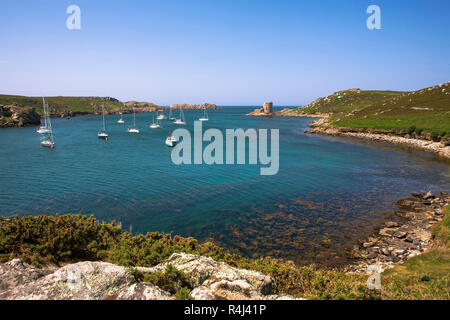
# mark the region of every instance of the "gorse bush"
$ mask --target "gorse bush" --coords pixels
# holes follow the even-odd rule
[[[0,221],[0,258],[2,261],[15,257],[20,257],[26,261],[38,263],[43,262],[50,262],[57,263],[67,261],[80,260],[84,259],[93,260],[101,259],[106,253],[112,243],[114,243],[121,233],[121,226],[113,223],[100,223],[92,216],[88,217],[81,215],[57,215],[55,216],[28,216],[7,220],[2,218]]]
[[[159,272],[144,274],[142,281],[149,282],[154,284],[160,288],[172,294],[178,293],[181,289],[188,290],[189,293],[193,288],[190,283],[187,276],[184,272],[179,270],[171,265],[167,265],[167,266],[164,272]]]
[[[423,129],[421,128],[417,128],[416,126],[415,131],[415,132],[417,135],[421,135],[423,131]]]
[[[407,131],[407,133],[411,134],[416,131],[416,126],[412,125],[414,126],[410,126]]]

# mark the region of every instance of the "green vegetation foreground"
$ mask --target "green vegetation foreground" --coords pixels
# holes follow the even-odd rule
[[[51,263],[59,265],[71,262],[88,260],[95,261],[101,260],[128,267],[142,266],[147,267],[154,266],[168,258],[173,252],[182,252],[203,255],[234,266],[262,272],[270,276],[275,280],[277,293],[285,293],[315,299],[449,299],[450,252],[448,246],[450,239],[450,211],[447,207],[444,220],[434,226],[433,233],[438,247],[382,274],[382,291],[368,289],[366,283],[368,275],[348,274],[339,271],[318,269],[313,266],[297,266],[290,262],[278,260],[268,257],[260,259],[248,259],[236,254],[232,254],[210,242],[200,244],[194,239],[153,232],[145,235],[140,234],[133,236],[129,233],[121,231],[121,226],[114,223],[99,222],[93,216],[87,217],[82,215],[28,216],[10,219],[0,218],[0,261],[5,262],[17,257],[34,264]]]

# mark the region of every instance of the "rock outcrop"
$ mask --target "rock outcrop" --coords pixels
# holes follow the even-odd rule
[[[295,117],[318,118],[325,118],[329,116],[328,114],[323,114],[319,113],[313,114],[309,114],[302,112],[297,108],[284,108],[280,111],[273,112],[273,107],[271,102],[265,102],[262,108],[255,109],[253,112],[246,114],[246,116],[261,117]]]
[[[228,300],[245,299],[260,300],[265,298],[265,295],[270,295],[274,289],[274,282],[272,278],[259,272],[236,268],[222,262],[217,262],[210,258],[201,256],[179,253],[175,253],[169,259],[155,267],[151,268],[137,268],[142,272],[162,272],[169,264],[186,273],[191,284],[195,289],[191,292],[191,296],[197,299],[206,300]]]
[[[218,107],[214,104],[204,103],[202,104],[172,104],[170,107],[170,108],[175,109],[181,108],[186,109],[205,109],[203,108],[214,110],[218,109]]]
[[[29,265],[17,258],[0,266],[0,299],[17,300],[61,300],[65,299],[88,300],[114,299],[123,300],[163,300],[174,299],[171,294],[150,283],[138,282],[128,268],[104,262],[79,262],[61,267],[45,266],[39,268]],[[175,253],[163,263],[151,268],[137,267],[140,272],[145,273],[163,272],[167,265],[171,265],[185,272],[193,289],[190,294],[195,300],[221,300],[250,299],[255,300],[296,299],[290,296],[273,294],[274,282],[270,277],[258,272],[235,268],[223,263],[218,262],[206,257],[181,253]]]
[[[129,109],[124,109],[120,112],[125,113],[133,113],[133,108],[136,113],[153,112],[154,112],[166,109],[165,108],[148,102],[143,102],[129,101],[124,103],[124,105]]]
[[[12,104],[14,105],[2,106],[0,104],[0,128],[3,127],[7,128],[12,127],[22,127],[27,126],[40,125],[40,115],[36,112],[34,108],[29,107],[25,107],[21,105],[17,104]]]

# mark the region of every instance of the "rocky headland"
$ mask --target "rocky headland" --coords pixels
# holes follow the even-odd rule
[[[136,276],[136,272],[144,275],[164,272],[169,265],[174,267],[186,274],[191,289],[189,293],[190,298],[197,300],[291,300],[296,298],[285,295],[273,295],[274,279],[259,272],[236,268],[203,256],[180,253],[174,253],[165,261],[152,268],[144,267],[137,267],[132,269],[105,262],[97,262],[87,261],[70,264],[60,267],[44,265],[40,267],[35,267],[24,262],[20,259],[15,259],[0,265],[0,300],[68,300],[72,299],[81,300],[171,300],[175,299],[174,295],[149,282],[139,281]]]
[[[201,104],[174,104],[170,105],[170,108],[175,109],[179,109],[181,106],[181,108],[186,110],[193,109],[195,110],[200,109],[207,109],[214,110],[219,109],[215,104],[205,103]]]
[[[328,117],[328,114],[318,112],[310,114],[303,112],[298,108],[284,108],[279,111],[273,111],[273,107],[272,102],[265,102],[262,108],[258,108],[251,112],[245,115],[247,116],[260,117],[296,117],[319,118],[324,118]]]
[[[166,109],[166,108],[154,104],[149,102],[145,102],[127,101],[129,102],[124,102],[124,106],[126,106],[119,112],[125,114],[129,113],[133,113],[133,108],[136,113],[152,112],[155,112]]]
[[[38,125],[40,124],[40,116],[34,108],[28,107],[23,106],[19,104],[14,104],[10,105],[5,105],[7,106],[0,105],[0,128],[5,128],[20,127]]]

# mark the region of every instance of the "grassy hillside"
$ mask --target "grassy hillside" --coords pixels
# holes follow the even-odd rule
[[[450,137],[450,101],[449,82],[439,85],[412,92],[372,91],[367,91],[352,89],[338,92],[324,98],[317,99],[307,106],[298,109],[299,111],[311,114],[320,112],[332,114],[329,120],[330,126],[344,128],[380,131],[397,134],[412,134],[438,140],[443,137]]]
[[[108,112],[116,112],[121,110],[122,103],[116,99],[107,97],[45,97],[46,101],[49,105],[51,114],[63,114],[72,112],[75,113],[96,113],[101,112],[101,105],[104,104],[105,108]],[[43,114],[42,97],[31,97],[7,95],[0,95],[0,105],[11,105],[15,103],[27,107],[33,107],[39,114]]]
[[[296,109],[299,111],[307,114],[332,113],[349,112],[356,109],[360,109],[371,105],[374,103],[381,103],[394,97],[399,96],[402,92],[388,91],[368,91],[357,89],[350,89],[336,92],[326,97],[318,98],[306,106]]]

